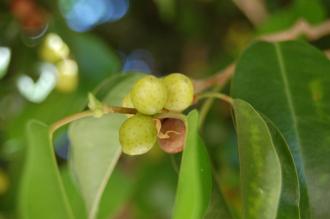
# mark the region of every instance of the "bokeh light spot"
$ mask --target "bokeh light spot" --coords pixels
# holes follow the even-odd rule
[[[20,93],[28,100],[35,103],[39,103],[46,99],[49,94],[54,88],[56,84],[56,69],[54,65],[47,63],[42,63],[39,67],[40,77],[35,83],[30,76],[24,75],[20,76],[17,81],[17,86]]]
[[[0,47],[0,79],[6,75],[10,60],[11,56],[11,50],[9,48],[5,47]]]
[[[90,0],[75,0],[67,1],[63,0],[59,2],[59,7],[63,15],[67,21],[68,26],[73,30],[79,32],[83,32],[88,30],[99,24],[116,21],[120,19],[127,13],[129,6],[129,0],[96,0],[98,1]]]

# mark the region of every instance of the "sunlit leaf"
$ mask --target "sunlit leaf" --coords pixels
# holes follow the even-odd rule
[[[240,159],[241,184],[243,204],[243,218],[256,218],[299,219],[299,192],[298,179],[293,160],[286,143],[281,135],[267,118],[267,123],[260,114],[254,110],[252,106],[241,100],[235,100],[234,105],[235,119],[236,125]]]
[[[21,190],[19,198],[19,202],[20,218],[27,219],[74,219],[73,213],[68,201],[56,162],[53,147],[50,140],[47,126],[37,121],[33,120],[28,123],[27,130],[27,138],[28,142],[26,162],[21,183]]]
[[[123,121],[127,118],[125,115],[117,114],[109,114],[99,118],[94,118],[94,117],[82,119],[71,124],[69,130],[69,136],[72,146],[70,152],[70,161],[74,175],[77,179],[78,186],[82,194],[87,207],[89,218],[96,218],[101,198],[112,172],[121,154],[121,146],[119,142],[118,130]],[[110,86],[108,92],[105,96],[104,102],[107,104],[116,106],[121,105],[121,100],[129,91],[132,85],[141,75],[135,74],[131,74],[120,81],[117,77],[114,76],[115,84],[109,82],[106,86]]]
[[[242,56],[238,63],[232,86],[232,96],[248,101],[255,109],[264,114],[279,128],[288,144],[298,170],[300,186],[300,213],[303,218],[308,218],[310,213],[312,218],[330,218],[330,210],[326,201],[330,199],[330,161],[329,157],[330,131],[330,62],[321,52],[305,43],[298,42],[268,43],[260,42],[250,47]]]
[[[281,173],[280,162],[276,153],[267,125],[262,118],[250,105],[243,101],[239,100],[235,100],[233,105],[235,114],[235,118],[237,133],[239,152],[240,165],[241,183],[243,207],[243,218],[250,219],[271,219],[276,218],[277,208],[279,202],[281,187]]]
[[[180,168],[179,178],[173,214],[173,219],[199,219],[203,217],[206,212],[210,200],[212,188],[212,182],[210,162],[208,154],[204,145],[198,133],[199,122],[198,111],[193,111],[187,116],[188,131]]]
[[[72,145],[71,150],[71,161],[72,167],[89,212],[89,218],[94,218],[97,212],[98,205],[104,189],[114,167],[118,160],[121,153],[121,148],[118,137],[118,129],[125,118],[125,116],[123,115],[108,114],[100,118],[93,118],[93,117],[80,120],[73,123],[70,127],[69,132],[70,140]]]

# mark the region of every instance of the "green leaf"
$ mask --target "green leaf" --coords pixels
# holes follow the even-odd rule
[[[270,133],[272,138],[273,144],[280,161],[281,169],[282,180],[281,185],[281,193],[280,200],[278,208],[277,219],[300,219],[299,210],[299,184],[297,172],[294,163],[293,158],[289,150],[289,148],[281,133],[279,131],[269,119],[263,116],[264,119],[267,124]]]
[[[300,212],[302,218],[309,218],[309,213],[314,218],[330,218],[330,210],[326,201],[330,199],[330,192],[329,188],[330,182],[330,137],[330,67],[330,63],[323,53],[305,43],[299,42],[267,43],[260,42],[250,47],[242,56],[238,63],[235,75],[233,79],[231,92],[234,97],[248,101],[257,110],[270,118],[283,134],[293,156],[298,172],[300,187]],[[311,210],[308,203],[310,202]]]
[[[316,24],[321,22],[325,20],[327,16],[326,8],[325,7],[322,1],[323,0],[312,0],[314,1],[306,0],[295,0],[294,8],[296,12],[298,18],[303,18],[309,22],[313,24]]]
[[[209,206],[205,215],[204,219],[213,219],[218,218],[222,219],[222,218],[226,219],[230,219],[234,217],[231,216],[231,214],[226,202],[223,197],[222,193],[217,185],[217,183],[215,179],[213,181],[213,189]]]
[[[124,205],[129,199],[133,191],[133,184],[131,179],[124,174],[119,171],[115,169],[111,176],[111,180],[109,180],[107,185],[103,193],[102,198],[100,202],[99,211],[97,217],[99,219],[107,219],[115,217],[119,210],[120,211],[124,206]]]
[[[89,214],[89,218],[95,218],[100,200],[104,189],[113,169],[117,162],[121,153],[121,148],[118,135],[118,129],[126,117],[123,115],[110,114],[99,118],[87,118],[74,122],[69,129],[69,135],[72,146],[70,156],[72,168],[76,177],[87,207]]]
[[[197,111],[193,111],[188,115],[187,122],[187,135],[181,163],[178,184],[174,208],[173,217],[175,219],[199,219],[203,217],[206,212],[210,199],[212,188],[212,182],[210,162],[206,149],[198,133],[198,122],[199,120]]]
[[[314,1],[306,0],[295,0],[293,4],[287,8],[283,10],[278,11],[272,14],[266,22],[261,25],[258,29],[259,34],[264,34],[268,33],[281,31],[289,28],[295,24],[299,20],[303,19],[308,22],[312,24],[316,24],[321,22],[326,19],[326,12],[325,8],[323,4],[320,0],[312,0]]]
[[[119,58],[111,48],[103,41],[99,38],[91,34],[85,33],[80,33],[68,32],[63,35],[65,43],[67,42],[75,58],[78,63],[80,71],[81,82],[86,86],[93,88],[101,81],[105,79],[109,74],[119,72],[120,70],[120,62]]]
[[[234,109],[237,133],[240,163],[241,185],[243,205],[243,218],[248,219],[271,219],[276,218],[281,189],[281,171],[280,162],[273,145],[272,138],[266,124],[260,115],[246,102],[239,100],[235,100],[233,105]]]
[[[26,162],[21,183],[21,189],[19,199],[20,218],[27,219],[59,219],[57,218],[66,219],[72,219],[74,218],[71,207],[69,205],[65,191],[61,180],[59,171],[56,162],[53,149],[50,138],[49,139],[48,127],[42,123],[32,120],[27,124],[27,136],[28,144]]]
[[[96,218],[101,198],[108,181],[121,153],[121,146],[119,142],[118,131],[123,121],[128,118],[124,115],[118,114],[109,114],[97,119],[93,117],[82,119],[71,124],[69,130],[69,137],[71,142],[70,155],[70,161],[74,175],[77,179],[78,184],[87,207],[89,218]],[[120,105],[123,98],[129,91],[133,83],[141,77],[141,74],[130,74],[119,81],[117,77],[113,79],[118,83],[114,84],[107,81],[107,85],[111,85],[110,90],[103,101],[107,104],[116,105]]]
[[[122,103],[123,98],[130,92],[131,88],[136,81],[142,77],[146,75],[145,74],[139,73],[131,73],[127,74],[123,74],[128,76],[129,77],[124,77],[122,81],[118,83],[114,86],[112,87],[110,92],[105,96],[104,101],[104,102],[108,104],[120,106]]]
[[[80,193],[75,184],[74,179],[68,167],[66,166],[61,168],[60,172],[64,187],[74,214],[75,218],[80,219],[87,219],[86,208]]]

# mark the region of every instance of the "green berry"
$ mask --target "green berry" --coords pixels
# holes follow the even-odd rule
[[[160,79],[153,76],[146,76],[136,82],[131,91],[131,99],[135,108],[141,113],[148,115],[153,115],[160,112],[163,108],[167,100],[167,93],[166,88]]]
[[[168,93],[168,97],[167,101],[165,105],[165,108],[169,110],[178,112],[182,111],[191,105],[193,101],[194,91],[193,85],[191,80],[186,76],[180,73],[173,73],[163,78],[163,82],[165,85]]]
[[[134,106],[131,99],[130,93],[126,95],[123,99],[122,103],[122,107],[129,108],[134,108]]]
[[[120,128],[119,133],[119,139],[122,147],[122,151],[126,154],[131,155],[138,155],[143,154],[149,151],[157,141],[157,131],[155,121],[152,117],[140,114],[138,114],[129,118],[124,122]]]

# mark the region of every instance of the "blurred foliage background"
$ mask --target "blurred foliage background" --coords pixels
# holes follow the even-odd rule
[[[193,78],[205,78],[222,69],[235,60],[246,46],[258,35],[283,30],[291,26],[299,19],[303,18],[314,25],[327,19],[330,11],[330,0],[260,0],[268,10],[261,20],[249,20],[238,6],[240,1],[222,0],[139,0],[59,0],[55,1],[39,0],[1,0],[0,6],[0,218],[17,218],[17,196],[26,147],[24,133],[27,120],[35,118],[50,124],[68,115],[84,109],[87,93],[93,90],[107,78],[115,74],[124,74],[128,72],[139,72],[161,76],[173,72],[181,72]],[[122,156],[103,198],[107,204],[105,208],[101,208],[100,218],[170,218],[177,180],[177,165],[181,155],[170,156],[161,152],[156,148],[145,156],[133,157]],[[202,134],[213,161],[215,170],[219,177],[220,186],[233,213],[239,215],[239,169],[235,136],[229,107],[225,104],[218,103],[213,105],[202,128]],[[62,130],[55,138],[56,155],[67,190],[78,209],[84,209],[83,204],[67,168],[67,160],[69,144],[66,132]],[[325,37],[312,44],[324,50],[330,46],[330,37]],[[254,1],[248,1],[253,8]],[[76,214],[84,214],[83,210]]]

